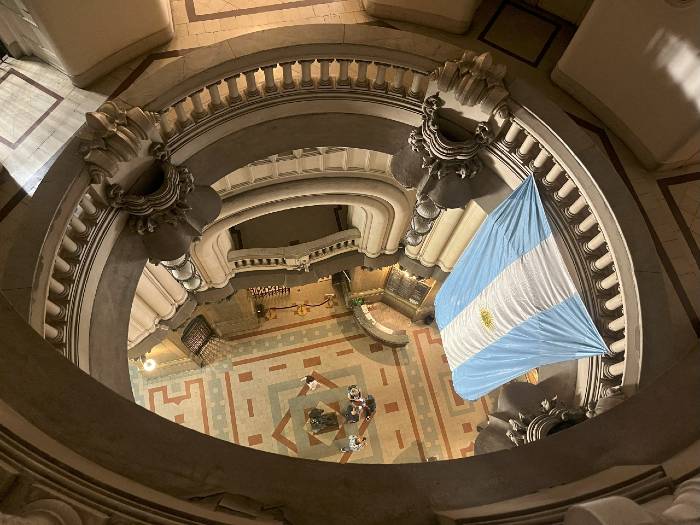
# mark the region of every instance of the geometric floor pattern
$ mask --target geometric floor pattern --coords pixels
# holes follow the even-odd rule
[[[451,377],[436,326],[414,325],[409,328],[410,343],[404,348],[390,348],[367,336],[342,306],[315,308],[302,321],[290,311],[280,311],[276,320],[263,325],[256,331],[237,336],[227,356],[205,368],[149,380],[132,368],[132,383],[137,403],[167,419],[215,437],[258,449],[287,455],[335,462],[400,463],[459,458],[472,455],[477,425],[484,420],[496,401],[492,395],[471,403],[460,398],[452,390]],[[371,421],[349,424],[340,414],[347,405],[346,390],[350,384],[357,384],[363,393],[374,395],[378,410]],[[308,422],[308,412],[316,407],[338,414],[339,428],[317,435],[312,434]],[[340,453],[350,434],[367,437],[368,446],[355,453]],[[313,375],[321,385],[312,392],[300,378],[307,374]]]

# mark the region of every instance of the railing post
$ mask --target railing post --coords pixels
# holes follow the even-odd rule
[[[214,113],[226,107],[226,104],[222,101],[219,88],[220,81],[207,86],[208,93],[209,91],[211,101],[209,105],[211,112]]]
[[[231,76],[224,79],[227,85],[228,91],[227,100],[230,105],[234,105],[242,100],[238,87],[237,82],[237,78],[241,75],[237,74],[232,76]]]
[[[391,85],[389,89],[390,92],[399,95],[403,96],[405,94],[404,79],[405,74],[408,69],[396,66],[395,66],[391,69],[393,69],[394,74]]]
[[[319,58],[318,61],[320,65],[320,77],[318,85],[325,88],[331,87],[333,86],[333,82],[330,76],[330,64],[334,59]]]
[[[202,89],[190,95],[193,105],[193,109],[191,113],[193,120],[198,121],[203,119],[207,117],[209,113],[203,104],[201,96],[204,90]]]
[[[299,60],[302,70],[302,75],[301,84],[300,84],[302,88],[309,88],[314,87],[314,82],[311,75],[311,65],[316,60]]]
[[[361,61],[359,60],[355,62],[358,64],[358,72],[357,77],[354,83],[356,88],[365,89],[369,89],[369,82],[367,76],[367,71],[369,63],[368,61]]]
[[[376,72],[376,76],[374,81],[372,85],[372,90],[379,91],[386,91],[388,85],[385,78],[387,69],[389,65],[375,62]]]
[[[294,62],[286,62],[281,64],[283,72],[283,79],[282,90],[291,90],[297,88],[296,83],[293,77],[293,73],[292,69]]]
[[[271,65],[269,66],[265,66],[262,68],[263,70],[265,81],[265,85],[264,89],[265,93],[274,93],[278,91],[274,76],[274,69],[277,65]]]
[[[338,59],[337,61],[339,64],[339,74],[338,78],[336,82],[336,86],[350,86],[351,82],[349,78],[349,65],[352,60],[344,59]]]
[[[411,85],[408,94],[409,98],[419,99],[423,99],[423,91],[422,86],[425,75],[422,74],[416,71],[412,71],[413,75]]]
[[[245,94],[247,98],[252,98],[260,96],[261,94],[257,86],[255,74],[258,69],[256,69],[245,72],[244,71],[244,75],[246,80],[246,87]]]

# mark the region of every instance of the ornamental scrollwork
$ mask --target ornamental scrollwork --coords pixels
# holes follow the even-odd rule
[[[119,184],[107,184],[107,200],[112,207],[122,209],[130,214],[130,226],[140,235],[156,232],[160,224],[166,223],[176,225],[186,221],[186,213],[191,209],[187,202],[187,196],[194,188],[194,178],[191,172],[185,166],[175,166],[167,159],[161,161],[163,180],[159,188],[150,194],[142,195],[127,194]]]
[[[507,68],[502,64],[495,64],[491,56],[488,52],[478,55],[473,51],[467,49],[459,60],[447,61],[432,74],[438,85],[438,90],[446,92],[451,91],[460,104],[468,106],[478,106],[489,115],[502,104],[509,94],[503,83]]]
[[[413,151],[419,153],[422,158],[422,167],[428,171],[429,176],[435,177],[439,180],[453,172],[461,178],[472,178],[482,169],[482,164],[476,154],[491,142],[494,137],[487,122],[478,122],[472,138],[462,141],[455,141],[448,139],[440,129],[440,124],[438,118],[438,111],[445,103],[437,93],[425,99],[422,107],[423,117],[421,126],[410,133],[408,141]]]
[[[79,149],[87,165],[91,178],[91,183],[98,184],[115,176],[118,172],[120,163],[127,162],[135,158],[140,154],[141,142],[150,139],[152,133],[159,120],[157,113],[145,111],[137,107],[125,109],[115,102],[107,101],[100,106],[96,111],[86,113],[86,123],[80,131],[78,135],[81,141]]]

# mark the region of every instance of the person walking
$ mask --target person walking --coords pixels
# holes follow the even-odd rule
[[[355,435],[350,435],[348,438],[348,445],[341,448],[340,449],[341,452],[353,452],[358,451],[365,447],[367,443],[367,437],[359,437]]]

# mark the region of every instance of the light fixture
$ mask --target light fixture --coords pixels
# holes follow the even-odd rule
[[[416,246],[421,243],[423,239],[423,235],[421,235],[412,229],[409,229],[406,233],[404,237],[404,241],[406,245],[412,246]]]
[[[143,369],[148,372],[154,371],[157,366],[157,362],[153,358],[149,358],[143,361]]]

